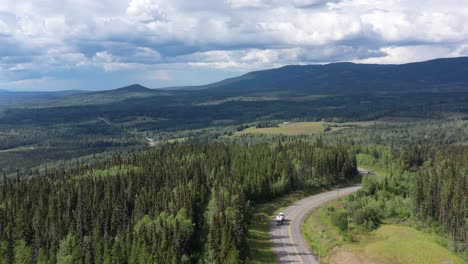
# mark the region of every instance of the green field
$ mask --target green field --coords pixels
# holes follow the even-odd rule
[[[310,134],[319,133],[324,131],[324,126],[323,122],[299,122],[297,123],[281,124],[277,127],[270,127],[262,128],[250,127],[241,131],[236,132],[235,135],[258,134],[282,134],[291,136],[298,135]]]
[[[437,243],[437,237],[433,235],[422,232],[410,227],[398,225],[383,225],[382,227],[370,233],[370,235],[362,237],[359,243],[346,244],[341,248],[333,251],[329,258],[330,263],[343,263],[343,256],[347,259],[353,256],[359,260],[368,260],[369,262],[386,264],[395,263],[415,264],[446,263],[464,263],[462,259]]]
[[[463,260],[455,254],[437,243],[437,235],[431,235],[407,226],[397,225],[383,225],[379,228],[371,232],[369,232],[355,225],[351,224],[347,232],[340,231],[336,226],[331,223],[331,213],[339,210],[345,205],[343,201],[333,201],[323,206],[309,216],[304,225],[303,231],[307,241],[312,249],[320,254],[324,263],[406,263],[410,264],[443,263],[463,263]]]
[[[218,105],[229,102],[246,102],[267,101],[271,101],[280,100],[280,98],[275,96],[241,96],[237,97],[231,97],[225,98],[221,100],[208,101],[199,103],[194,103],[194,105],[199,106],[203,106]]]
[[[0,150],[0,154],[1,153],[16,152],[27,151],[33,150],[37,148],[38,147],[32,146],[22,146],[20,147],[10,149]]]
[[[403,119],[399,121],[393,120],[380,119],[378,120],[367,121],[353,122],[345,122],[341,123],[331,122],[308,122],[286,123],[279,124],[277,127],[263,127],[265,128],[250,127],[240,131],[233,133],[239,136],[249,134],[281,134],[291,136],[313,134],[317,133],[324,132],[326,127],[330,129],[330,131],[336,131],[344,129],[357,128],[367,128],[372,126],[377,125],[392,123],[406,123]]]
[[[307,219],[304,224],[303,228],[303,232],[307,242],[311,248],[321,256],[327,256],[334,247],[339,246],[343,244],[346,237],[342,236],[339,229],[331,223],[329,213],[332,210],[328,208],[333,208],[333,210],[343,207],[342,199],[330,202],[324,205],[319,209],[313,212]]]

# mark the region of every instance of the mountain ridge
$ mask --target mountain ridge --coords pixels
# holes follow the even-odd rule
[[[320,65],[287,65],[277,68],[268,69],[249,72],[239,76],[204,85],[194,86],[182,86],[178,87],[162,88],[164,90],[183,90],[190,91],[199,90],[220,89],[231,90],[234,88],[242,87],[246,90],[250,89],[261,90],[274,88],[278,89],[290,85],[291,81],[303,83],[301,89],[313,88],[319,86],[326,86],[335,92],[343,88],[337,86],[350,85],[361,85],[366,84],[379,88],[383,88],[382,81],[389,83],[397,81],[400,82],[397,86],[416,84],[422,81],[434,83],[452,81],[457,82],[461,81],[468,85],[468,57],[457,57],[455,58],[442,58],[419,62],[414,62],[402,64],[365,64],[349,62],[339,62]],[[259,83],[253,85],[252,82],[259,82],[270,84],[262,89],[258,87]],[[450,71],[441,71],[441,69],[450,69]],[[321,89],[325,91],[331,91],[329,89]],[[363,90],[369,90],[369,87]]]
[[[325,64],[287,65],[281,67],[248,72],[238,76],[203,85],[187,85],[157,88],[149,88],[137,83],[132,84],[113,89],[93,91],[85,90],[38,91],[16,91],[0,89],[2,93],[26,93],[69,94],[85,93],[132,92],[176,91],[187,91],[204,90],[220,88],[233,88],[234,85],[254,80],[260,78],[272,78],[279,73],[284,73],[289,74],[294,73],[296,78],[301,73],[301,78],[310,77],[317,81],[321,80],[328,81],[325,74],[340,74],[335,71],[353,71],[354,74],[373,73],[377,73],[378,78],[397,74],[401,74],[406,70],[414,71],[407,75],[405,79],[415,81],[415,79],[407,78],[416,72],[418,76],[425,75],[433,78],[437,76],[441,78],[439,68],[444,67],[454,69],[456,74],[459,67],[462,66],[463,75],[456,76],[458,77],[463,76],[462,81],[468,83],[468,57],[456,57],[454,58],[441,58],[418,62],[413,62],[401,64],[374,64],[347,62],[336,62]],[[455,74],[452,70],[445,76],[446,80]],[[342,76],[330,76],[335,78],[342,77],[350,78],[348,76],[343,76],[343,73],[349,74],[350,72],[341,72]],[[283,82],[285,77],[283,74],[282,78]],[[387,72],[381,70],[389,70]]]

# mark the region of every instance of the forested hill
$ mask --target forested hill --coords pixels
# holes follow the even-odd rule
[[[246,92],[276,90],[291,90],[327,93],[354,93],[368,91],[396,91],[405,92],[419,90],[428,91],[467,90],[468,78],[468,56],[458,58],[440,59],[423,62],[395,65],[362,64],[346,63],[335,63],[324,65],[287,66],[279,68],[248,73],[239,77],[229,79],[216,83],[203,86],[184,87],[181,89],[206,89],[214,91]]]
[[[397,65],[372,65],[345,63],[338,63],[326,65],[291,66],[275,69],[249,73],[240,77],[205,86],[196,87],[197,90],[163,90],[149,89],[139,85],[133,85],[114,90],[73,95],[30,108],[11,109],[0,115],[0,124],[27,124],[44,125],[79,122],[84,123],[102,116],[115,123],[122,123],[138,116],[144,116],[158,121],[144,127],[153,129],[194,128],[207,127],[220,120],[234,124],[255,121],[261,119],[287,119],[318,120],[332,118],[349,121],[354,120],[367,120],[391,116],[430,117],[439,116],[443,113],[468,112],[468,58],[440,59],[426,62]]]
[[[26,91],[16,92],[5,90],[0,90],[0,107],[28,104],[34,102],[38,103],[45,102],[49,102],[50,100],[54,100],[71,95],[75,95],[84,91],[70,90],[66,91],[48,92],[30,92]]]

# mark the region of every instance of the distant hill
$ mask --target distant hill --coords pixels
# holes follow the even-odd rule
[[[194,90],[208,90],[238,94],[267,91],[295,91],[319,93],[340,93],[381,92],[405,92],[418,90],[423,91],[466,90],[468,82],[468,56],[459,58],[439,59],[423,62],[395,65],[362,64],[348,63],[335,63],[324,65],[285,66],[280,68],[251,72],[239,77],[227,79],[213,84],[198,86],[173,88],[171,89]]]
[[[7,107],[23,105],[24,106],[39,106],[45,104],[49,106],[65,105],[96,104],[114,102],[130,98],[142,97],[160,93],[161,92],[143,86],[138,84],[131,85],[111,90],[93,92],[89,91],[71,90],[47,92],[48,91],[16,91],[0,90],[0,107]]]
[[[96,105],[113,103],[117,103],[125,100],[139,98],[145,98],[153,96],[160,95],[166,93],[165,91],[152,89],[143,86],[138,84],[133,84],[131,85],[111,90],[100,91],[77,94],[62,97],[55,100],[48,102],[53,106],[60,106],[83,105]]]
[[[234,78],[204,86],[180,87],[176,90],[152,89],[136,84],[113,90],[66,95],[42,101],[27,108],[11,108],[0,115],[0,124],[46,125],[68,123],[83,124],[103,118],[114,124],[125,125],[144,130],[168,130],[201,128],[221,124],[241,124],[254,121],[277,120],[302,120],[311,121],[323,119],[341,121],[372,120],[384,117],[440,118],[449,113],[468,113],[468,58],[464,57],[398,65],[380,65],[345,63],[336,63],[325,65],[287,66],[275,69],[253,72]],[[35,97],[49,98],[50,94],[33,93]],[[23,95],[16,93],[24,100],[31,97],[27,93]]]
[[[154,91],[154,90],[143,86],[139,84],[134,84],[127,86],[113,90],[110,91],[126,93],[131,92],[150,92]]]
[[[12,106],[19,105],[28,105],[32,103],[38,104],[51,101],[49,100],[55,100],[67,96],[80,94],[86,92],[84,91],[73,90],[50,92],[45,92],[39,91],[41,92],[27,91],[16,91],[0,90],[0,107]]]

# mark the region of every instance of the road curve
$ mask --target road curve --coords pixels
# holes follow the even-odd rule
[[[273,219],[270,228],[270,237],[272,241],[274,251],[277,259],[277,263],[291,263],[310,264],[319,263],[318,258],[312,252],[304,238],[302,232],[302,226],[306,218],[311,212],[327,202],[357,191],[362,187],[359,186],[354,186],[331,191],[312,196],[301,200],[286,208],[283,211],[286,220],[281,226],[277,226],[275,221]]]

